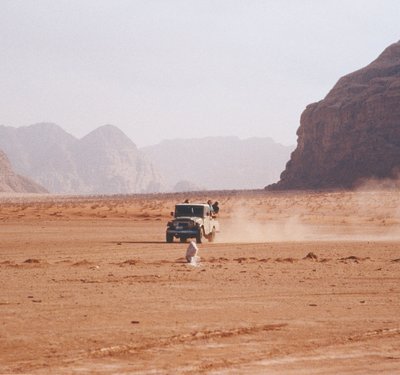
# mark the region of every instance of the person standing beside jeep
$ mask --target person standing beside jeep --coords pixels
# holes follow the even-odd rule
[[[214,210],[213,205],[211,200],[208,200],[207,203],[209,206],[211,215],[212,215],[214,214]]]

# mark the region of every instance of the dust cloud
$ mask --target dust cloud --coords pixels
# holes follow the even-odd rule
[[[311,241],[384,241],[400,240],[400,193],[393,181],[385,181],[383,185],[377,185],[377,181],[370,181],[357,190],[350,192],[343,191],[300,194],[296,196],[265,197],[261,206],[254,202],[239,201],[234,204],[229,212],[220,216],[220,222],[221,230],[217,237],[217,242],[234,243],[280,242]]]
[[[317,229],[303,223],[298,215],[273,221],[269,220],[267,221],[256,218],[253,214],[253,210],[246,208],[244,205],[232,211],[229,218],[221,221],[221,232],[217,238],[217,242],[245,243],[272,242],[299,241],[309,240],[316,237]]]

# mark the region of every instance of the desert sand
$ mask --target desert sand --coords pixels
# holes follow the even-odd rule
[[[213,192],[202,194],[94,197],[20,196],[5,195],[0,197],[0,374],[339,374],[400,374],[400,192],[375,190],[354,192]],[[189,265],[185,259],[186,243],[165,244],[165,227],[174,204],[186,198],[196,201],[219,200],[221,209],[219,217],[221,228],[214,243],[203,242],[199,247],[200,262]]]

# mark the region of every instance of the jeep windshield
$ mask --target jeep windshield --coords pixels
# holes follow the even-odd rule
[[[204,206],[196,205],[177,205],[175,208],[175,217],[203,217],[204,215]]]

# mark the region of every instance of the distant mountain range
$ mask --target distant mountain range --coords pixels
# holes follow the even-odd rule
[[[102,126],[80,139],[74,137],[55,124],[42,123],[26,127],[17,128],[0,126],[0,148],[6,152],[15,170],[20,174],[31,178],[53,193],[82,194],[148,193],[160,190],[160,176],[156,173],[151,164],[144,159],[133,142],[119,129],[110,125]]]
[[[163,173],[164,180],[170,190],[178,191],[202,189],[214,190],[231,189],[249,189],[262,188],[265,181],[271,183],[277,181],[281,172],[289,159],[294,147],[286,146],[276,143],[271,138],[252,138],[241,140],[236,137],[208,137],[199,139],[183,139],[167,140],[155,145],[140,149]]]
[[[282,146],[269,138],[253,138],[242,140],[235,137],[213,137],[185,140],[180,139],[164,141],[159,144],[139,149],[121,130],[109,124],[98,128],[81,139],[77,139],[55,124],[41,123],[19,128],[0,126],[0,147],[8,156],[14,169],[18,174],[29,177],[52,193],[75,194],[116,194],[228,189],[255,189],[276,181],[290,156],[293,147]]]

